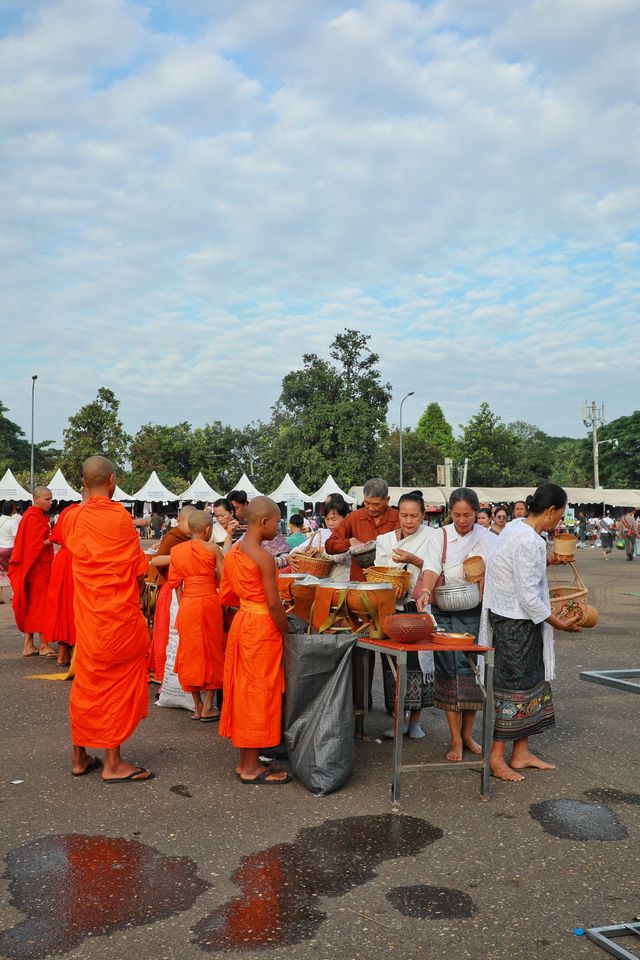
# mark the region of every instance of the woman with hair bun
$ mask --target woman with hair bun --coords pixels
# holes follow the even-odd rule
[[[578,633],[577,617],[559,618],[552,614],[546,573],[547,561],[546,543],[541,534],[554,530],[564,512],[568,496],[561,486],[545,482],[526,501],[528,516],[520,521],[506,525],[487,564],[480,642],[495,646],[494,699],[496,718],[490,768],[494,776],[505,781],[518,782],[524,779],[520,771],[526,768],[555,769],[554,765],[545,762],[529,751],[528,738],[555,724],[550,681],[554,676],[553,629]],[[505,746],[511,742],[513,747],[510,759],[505,759]]]
[[[423,566],[423,591],[418,606],[421,610],[431,602],[431,611],[442,631],[458,633],[468,632],[477,637],[479,632],[481,609],[480,603],[471,609],[451,611],[442,610],[432,601],[432,593],[442,577],[447,585],[465,584],[463,561],[470,556],[480,556],[486,561],[499,539],[475,521],[480,507],[477,495],[473,489],[462,487],[452,491],[449,501],[450,524],[436,531],[426,544]],[[463,651],[435,652],[435,707],[445,711],[450,733],[451,744],[445,758],[452,762],[461,762],[464,748],[475,754],[481,754],[481,746],[473,739],[472,730],[477,710],[482,706],[483,698],[474,674]]]

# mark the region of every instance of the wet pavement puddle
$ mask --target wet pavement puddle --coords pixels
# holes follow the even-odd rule
[[[440,829],[419,818],[384,814],[328,821],[317,827],[302,829],[292,843],[284,843],[244,857],[231,879],[240,889],[240,895],[217,908],[194,927],[194,943],[209,952],[225,950],[248,951],[280,945],[292,945],[312,938],[327,916],[321,906],[320,899],[339,897],[375,878],[375,868],[385,861],[415,855],[443,836]]]
[[[572,799],[547,800],[530,806],[530,816],[540,823],[545,832],[561,839],[584,841],[588,840],[609,841],[621,840],[627,837],[627,831],[614,812],[606,806],[593,803],[586,803]]]
[[[587,799],[597,802],[615,805],[640,805],[640,794],[624,792],[613,788],[595,788],[585,792],[584,795]]]
[[[475,906],[471,897],[463,891],[453,888],[424,885],[395,887],[388,891],[386,897],[393,906],[405,917],[411,918],[436,920],[441,919],[465,919],[471,917],[475,911]]]
[[[8,881],[11,905],[28,915],[27,919],[0,933],[0,955],[15,960],[35,960],[75,949],[86,937],[99,935],[169,917],[190,908],[210,884],[197,877],[197,864],[186,857],[169,857],[140,842],[123,838],[71,834],[45,836],[8,853],[5,877]]]

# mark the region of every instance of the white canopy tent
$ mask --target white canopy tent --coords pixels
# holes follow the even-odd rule
[[[52,494],[53,500],[64,501],[80,501],[82,498],[80,493],[71,488],[63,474],[59,468],[47,485]]]
[[[221,495],[214,490],[207,482],[200,471],[192,484],[180,495],[180,500],[186,500],[208,502],[212,502],[215,500],[220,499]]]
[[[354,498],[348,494],[344,492],[330,474],[320,488],[310,497],[310,501],[314,504],[325,501],[328,496],[333,493],[337,493],[342,495],[347,503],[353,504],[356,502]]]
[[[7,469],[4,475],[0,481],[0,500],[28,501],[32,501],[32,496],[27,490],[18,483],[11,470]]]
[[[303,502],[312,502],[311,498],[299,489],[292,479],[288,472],[279,485],[269,496],[277,503],[291,501],[293,500]]]
[[[124,491],[117,485],[114,493],[112,499],[117,502],[134,502],[135,498],[134,496],[128,494]]]
[[[145,502],[159,502],[176,501],[180,498],[165,487],[154,469],[143,487],[134,494],[131,499],[136,501]]]
[[[248,499],[252,499],[254,497],[262,495],[253,484],[246,474],[244,472],[242,476],[234,487],[230,488],[232,490],[243,490],[247,495]]]

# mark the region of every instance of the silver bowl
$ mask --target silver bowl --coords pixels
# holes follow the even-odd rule
[[[480,604],[480,591],[478,583],[468,583],[450,584],[446,584],[435,589],[435,604],[439,609],[449,612],[461,611],[473,609]]]

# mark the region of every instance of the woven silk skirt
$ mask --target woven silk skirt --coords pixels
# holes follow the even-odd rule
[[[440,709],[455,712],[480,709],[483,705],[483,697],[465,653],[456,651],[434,652],[435,670],[435,706]],[[465,611],[447,612],[433,606],[432,611],[439,629],[449,632],[460,633],[469,632],[477,638],[479,632],[481,606]]]
[[[545,679],[543,652],[542,624],[535,624],[531,621],[506,618],[489,612],[489,618],[493,632],[493,644],[495,648],[494,699],[496,716],[494,736],[495,740],[510,741],[534,735],[555,724],[552,694],[550,685]]]

